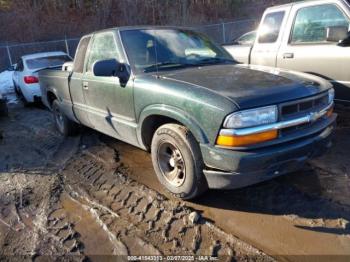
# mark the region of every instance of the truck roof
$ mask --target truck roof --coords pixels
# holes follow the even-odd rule
[[[281,5],[272,6],[266,9],[265,11],[269,11],[283,7],[287,7],[301,4],[308,2],[325,2],[326,4],[327,0],[303,0],[301,1],[297,1]],[[346,4],[347,4],[349,3],[345,0],[339,0],[337,1],[341,1],[345,3]]]

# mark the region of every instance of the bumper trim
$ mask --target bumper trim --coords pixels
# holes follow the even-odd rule
[[[220,130],[220,135],[225,136],[242,136],[255,134],[264,132],[268,131],[277,130],[290,127],[308,123],[311,123],[316,121],[328,113],[326,112],[333,107],[334,103],[332,103],[320,111],[318,112],[313,112],[308,114],[308,115],[298,118],[290,120],[275,123],[261,126],[247,128],[237,129],[224,129]]]

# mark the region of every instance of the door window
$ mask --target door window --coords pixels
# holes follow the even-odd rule
[[[117,59],[119,58],[117,48],[113,33],[101,33],[103,34],[99,34],[94,37],[92,45],[90,49],[88,62],[87,65],[87,72],[92,72],[93,70],[93,65],[96,61],[110,59]]]
[[[85,37],[80,41],[74,61],[74,72],[78,73],[82,73],[83,72],[84,64],[86,53],[91,37]]]
[[[285,13],[284,11],[279,11],[281,12],[276,12],[270,13],[266,15],[262,24],[260,28],[259,29],[259,37],[258,42],[261,43],[273,43],[277,41]]]
[[[297,13],[295,20],[290,42],[293,43],[309,43],[322,42],[326,41],[327,33],[327,28],[336,26],[349,27],[349,20],[338,7],[332,4],[324,4],[326,5],[321,5],[302,8]]]

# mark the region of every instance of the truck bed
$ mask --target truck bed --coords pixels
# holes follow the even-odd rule
[[[40,86],[42,94],[42,99],[44,104],[49,108],[50,108],[50,101],[48,101],[48,97],[50,96],[46,95],[50,92],[54,93],[56,96],[71,103],[69,89],[68,80],[70,73],[71,72],[54,69],[46,69],[39,72]]]

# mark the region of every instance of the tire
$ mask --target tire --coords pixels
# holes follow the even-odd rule
[[[17,86],[13,80],[13,82],[14,90],[17,96],[21,95],[20,94],[20,92]]]
[[[24,95],[19,87],[17,87],[17,91],[16,94],[18,91],[18,96],[22,102],[24,106],[25,107],[26,107],[30,106],[30,102],[28,102]]]
[[[30,105],[30,104],[25,97],[21,91],[20,97],[24,106],[25,107],[29,107]]]
[[[67,117],[60,109],[59,104],[57,100],[54,100],[52,105],[53,117],[54,115],[54,120],[56,127],[61,134],[65,136],[73,136],[77,134],[79,129],[79,125],[68,118]]]
[[[165,124],[157,129],[152,140],[151,151],[153,166],[157,176],[162,185],[171,193],[175,196],[179,198],[188,200],[197,197],[208,189],[206,181],[203,174],[203,169],[204,165],[198,143],[197,142],[192,134],[186,127],[176,124]]]
[[[7,105],[5,100],[0,99],[0,117],[8,116],[8,110]]]

